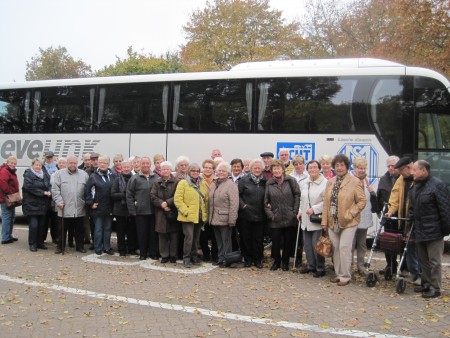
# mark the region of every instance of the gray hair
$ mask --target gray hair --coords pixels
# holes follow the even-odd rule
[[[193,170],[197,169],[201,171],[201,168],[199,164],[195,163],[191,163],[190,165],[189,163],[188,172],[189,173]]]
[[[161,169],[164,167],[169,167],[170,170],[172,170],[172,166],[171,162],[167,161],[162,161],[160,165]]]
[[[182,162],[187,162],[189,165],[190,161],[189,158],[186,156],[182,155],[177,158],[176,158],[175,162],[175,166],[178,167],[178,165]]]
[[[225,167],[228,173],[232,172],[231,171],[231,166],[228,162],[222,161],[224,162],[221,162],[217,165],[216,170],[216,171],[221,167]]]
[[[395,161],[395,163],[399,161],[400,158],[399,157],[395,155],[392,155],[388,157],[386,161],[386,165],[389,165],[390,160],[391,161]]]
[[[249,169],[251,170],[254,164],[259,163],[260,163],[263,169],[265,166],[263,162],[260,158],[258,158],[251,160],[251,161],[249,165]]]

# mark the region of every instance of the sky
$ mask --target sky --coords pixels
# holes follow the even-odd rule
[[[180,51],[179,46],[185,43],[185,37],[181,27],[187,23],[192,12],[204,8],[208,0],[1,0],[0,32],[2,32],[0,55],[0,82],[25,82],[26,63],[39,54],[39,48],[46,49],[51,46],[55,47],[64,46],[75,60],[80,59],[91,66],[93,71],[101,69],[105,66],[115,63],[117,57],[126,58],[127,47],[132,46],[134,51],[159,56],[169,51]],[[271,7],[283,12],[283,16],[288,22],[302,17],[304,0],[270,0]]]

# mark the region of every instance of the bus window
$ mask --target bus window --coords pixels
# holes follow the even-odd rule
[[[11,90],[9,91],[0,91],[0,133],[29,133],[30,111],[30,100],[31,94],[29,90]]]
[[[252,109],[253,83],[240,80],[215,80],[213,81],[195,81],[179,83],[174,86],[174,96],[172,120],[173,129],[188,132],[247,132],[250,130],[252,118]]]
[[[65,87],[55,87],[41,88],[34,92],[32,128],[33,132],[42,133],[59,133],[63,132],[70,133],[79,133],[92,131],[93,104],[94,100],[95,90],[96,89],[82,86],[69,86]]]
[[[99,95],[98,114],[96,124],[96,130],[100,132],[110,133],[117,132],[137,133],[142,132],[162,132],[167,128],[167,119],[168,85],[161,83],[135,83],[131,84],[118,84],[102,86],[99,91]]]
[[[353,95],[357,81],[353,79],[345,79],[317,77],[318,78],[291,78],[267,79],[258,84],[259,93],[258,106],[258,130],[266,131],[310,133],[316,132],[333,133],[353,132],[356,130],[352,112],[352,103]]]

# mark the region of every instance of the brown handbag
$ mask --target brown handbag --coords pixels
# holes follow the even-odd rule
[[[5,203],[7,208],[14,208],[22,205],[22,199],[20,195],[20,192],[15,192],[17,193],[9,194],[5,194]]]
[[[333,253],[333,248],[332,243],[328,236],[328,231],[324,231],[326,232],[320,236],[315,248],[316,252],[320,255],[324,257],[332,257]]]

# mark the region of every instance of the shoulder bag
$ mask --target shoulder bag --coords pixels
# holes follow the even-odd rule
[[[4,195],[5,199],[4,198],[5,202],[7,208],[13,208],[18,207],[22,205],[22,199],[20,195],[20,192],[18,192],[11,194],[7,195],[7,194]]]

